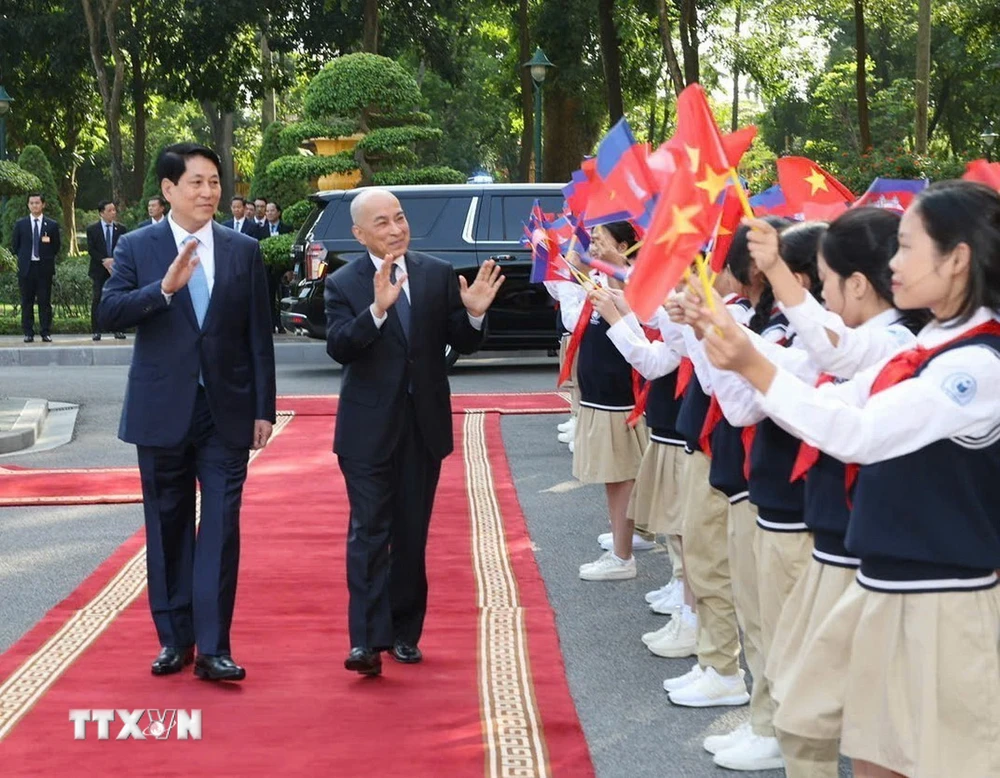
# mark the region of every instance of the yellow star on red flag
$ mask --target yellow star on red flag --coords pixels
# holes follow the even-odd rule
[[[698,205],[683,207],[672,205],[670,225],[655,241],[657,245],[669,242],[674,243],[683,235],[697,234],[700,230],[692,221],[702,210],[702,206]]]
[[[705,177],[696,183],[696,187],[702,189],[708,194],[709,202],[714,203],[718,200],[719,196],[726,188],[730,182],[730,176],[729,171],[721,172],[717,171],[710,167],[706,166]]]
[[[803,179],[811,185],[811,195],[815,195],[817,191],[829,191],[825,176],[817,169],[813,167],[811,174]]]

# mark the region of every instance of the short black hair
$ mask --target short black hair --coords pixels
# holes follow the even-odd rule
[[[112,200],[105,199],[98,202],[98,212],[102,214],[108,205],[113,205],[116,203]]]
[[[160,153],[156,162],[156,174],[158,180],[168,179],[176,185],[186,169],[187,160],[192,157],[199,156],[209,160],[214,164],[221,177],[222,171],[221,160],[214,150],[202,145],[188,142],[170,145],[164,148]]]
[[[616,243],[626,243],[629,250],[637,241],[636,233],[632,224],[627,221],[618,221],[607,223],[602,225]]]
[[[38,197],[44,205],[46,201],[45,196],[41,192],[32,192],[28,193],[26,201],[30,201],[34,197]]]
[[[233,202],[240,201],[245,207],[247,203],[247,202],[245,198],[243,196],[239,195],[235,195],[231,198],[231,202]]]
[[[165,209],[167,208],[168,204],[165,198],[161,195],[157,194],[152,196],[147,199],[147,205],[149,201],[155,200],[159,202],[161,206]]]
[[[254,199],[254,201],[255,205],[257,201],[261,201],[265,202],[265,205],[267,203],[267,199],[263,197],[258,197]]]
[[[912,206],[921,220],[926,231],[941,254],[947,254],[964,242],[970,249],[970,263],[968,283],[959,312],[948,324],[960,325],[968,321],[981,306],[997,310],[1000,306],[1000,194],[988,186],[970,181],[951,180],[934,183],[918,195]]]

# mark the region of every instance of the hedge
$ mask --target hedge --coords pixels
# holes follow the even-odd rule
[[[297,230],[304,222],[315,206],[313,202],[307,199],[302,199],[285,208],[282,214],[282,220],[289,224]]]
[[[299,155],[293,155],[281,157],[270,164],[266,171],[268,178],[282,181],[314,179],[332,173],[346,173],[357,170],[358,166],[354,160],[353,152],[348,151],[337,154],[327,156]]]
[[[284,155],[296,154],[299,148],[304,141],[314,138],[329,138],[353,135],[358,130],[357,122],[347,119],[335,119],[328,121],[307,120],[292,124],[284,128],[280,134],[280,145]]]
[[[41,189],[42,184],[39,178],[12,161],[0,160],[0,197],[7,197],[19,195]]]
[[[417,169],[404,169],[379,172],[374,175],[374,184],[381,186],[444,184],[456,184],[465,183],[467,177],[464,173],[444,166],[436,166]]]
[[[265,265],[271,269],[283,272],[292,269],[292,264],[290,252],[295,238],[295,232],[266,238],[260,241],[260,246]]]
[[[366,112],[387,112],[410,111],[416,109],[420,101],[420,91],[417,82],[408,71],[392,59],[374,54],[361,52],[339,57],[326,64],[307,86],[304,96],[304,111],[307,118],[325,120],[335,117],[356,116]]]
[[[443,136],[444,132],[440,128],[409,126],[375,129],[360,140],[358,145],[367,155],[370,153],[375,156],[392,153],[400,147],[404,147],[417,142],[439,141]]]

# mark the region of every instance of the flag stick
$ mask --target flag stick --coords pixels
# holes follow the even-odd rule
[[[585,287],[596,288],[590,278],[581,273],[564,255],[560,254],[560,257],[565,263],[573,275],[580,284]]]
[[[731,167],[729,171],[730,177],[733,183],[745,215],[749,218],[754,218],[754,212],[735,168]]]
[[[705,296],[707,306],[710,311],[715,312],[715,303],[708,271],[709,265],[709,259],[703,254],[699,254],[696,260],[698,273]]]
[[[623,257],[627,257],[642,247],[644,240],[639,240],[625,251],[622,255]]]

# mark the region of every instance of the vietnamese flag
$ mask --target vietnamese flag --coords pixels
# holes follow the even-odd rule
[[[806,203],[812,203],[823,206],[851,204],[856,199],[853,193],[833,176],[811,160],[803,157],[782,157],[776,161],[779,184],[783,192],[788,206],[795,212],[802,212]]]
[[[754,126],[749,126],[730,134],[722,136],[722,143],[727,155],[730,165],[733,169],[737,168],[741,161],[744,155],[749,149],[757,134],[757,128]]]
[[[680,164],[661,195],[625,292],[626,299],[640,321],[648,321],[680,279],[710,237],[717,222],[718,208],[705,194],[687,165]]]
[[[996,190],[1000,191],[1000,163],[991,163],[983,159],[979,159],[968,163],[965,174],[961,177],[964,180],[982,183]]]
[[[717,274],[721,272],[724,266],[736,232],[739,227],[744,214],[741,201],[731,186],[726,192],[722,210],[714,238],[710,264],[712,271]]]

